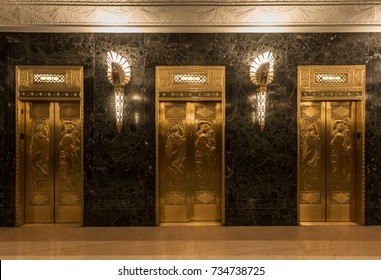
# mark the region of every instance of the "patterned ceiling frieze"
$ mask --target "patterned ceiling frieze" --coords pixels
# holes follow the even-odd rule
[[[241,28],[278,26],[288,28],[309,27],[314,26],[322,29],[347,27],[346,31],[364,31],[355,28],[381,28],[381,3],[377,1],[355,1],[359,3],[366,3],[366,5],[349,5],[355,2],[351,0],[341,1],[332,1],[325,5],[286,5],[281,3],[288,3],[292,1],[277,1],[278,5],[270,5],[276,1],[243,0],[239,3],[252,3],[256,2],[267,3],[267,5],[235,5],[231,3],[239,1],[205,1],[211,5],[165,5],[171,3],[179,3],[180,1],[159,0],[150,1],[151,5],[138,5],[145,1],[130,1],[128,5],[121,5],[122,1],[113,0],[104,5],[104,0],[83,1],[79,0],[74,4],[73,0],[49,1],[35,1],[21,0],[19,1],[6,1],[0,4],[0,31],[43,31],[55,27],[92,27],[95,32],[97,27],[136,27],[140,28],[151,27],[168,27],[177,28],[181,31],[182,27],[232,27]],[[308,1],[310,3],[327,3],[329,1]],[[295,0],[292,3],[301,3],[307,1]],[[190,0],[183,0],[182,3],[189,3]],[[54,2],[60,4],[49,4]]]
[[[122,0],[47,0],[2,0],[3,5],[75,5],[94,6],[101,5],[114,6],[118,5],[125,6],[131,6],[142,5],[146,6],[159,5],[188,5],[197,6],[204,5],[208,6],[219,5],[229,5],[233,6],[242,5],[250,5],[254,6],[267,5],[354,5],[362,5],[379,4],[379,0],[128,0],[130,1]]]

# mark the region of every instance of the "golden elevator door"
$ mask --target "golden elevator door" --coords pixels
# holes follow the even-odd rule
[[[25,140],[25,176],[26,180],[25,219],[26,222],[46,222],[50,223],[57,222],[81,222],[81,186],[82,176],[81,172],[80,111],[79,102],[27,102],[25,116],[26,131]]]
[[[221,195],[221,161],[222,141],[221,122],[221,102],[160,102],[159,115],[159,164],[160,208],[160,222],[220,221]]]
[[[301,111],[300,120],[301,130],[299,152],[300,191],[299,195],[300,199],[300,221],[343,221],[348,222],[355,221],[355,195],[356,141],[355,137],[356,125],[355,102],[349,101],[333,101],[329,102],[301,102],[300,113]]]

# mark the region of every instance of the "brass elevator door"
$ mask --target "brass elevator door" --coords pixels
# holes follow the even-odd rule
[[[300,115],[299,177],[300,221],[331,221],[350,222],[355,221],[356,181],[356,102],[350,101],[328,101],[326,102],[301,102]]]
[[[222,125],[221,102],[159,102],[159,164],[160,208],[160,222],[220,221],[221,217],[221,177]]]
[[[82,186],[81,162],[80,123],[80,102],[38,102],[25,102],[25,222],[35,223],[72,222],[81,222],[81,216]]]

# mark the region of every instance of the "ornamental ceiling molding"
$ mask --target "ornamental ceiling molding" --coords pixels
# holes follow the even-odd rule
[[[0,31],[16,32],[20,31],[39,32],[152,32],[160,31],[167,32],[283,32],[364,32],[381,31],[381,1],[371,1],[339,0],[334,1],[272,0],[263,1],[259,0],[209,0],[205,1],[195,0],[158,0],[144,1],[130,0],[128,5],[122,0],[75,0],[47,1],[27,0],[3,0],[0,6]]]
[[[113,6],[117,5],[128,6],[142,5],[146,6],[159,5],[188,5],[197,6],[204,5],[208,6],[213,5],[251,5],[255,6],[264,5],[325,5],[334,5],[338,4],[345,5],[353,4],[360,5],[378,4],[380,0],[127,0],[61,0],[3,0],[2,2],[6,5],[73,5],[103,5]]]

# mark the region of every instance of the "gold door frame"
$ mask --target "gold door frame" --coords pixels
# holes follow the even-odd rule
[[[297,144],[298,156],[297,165],[298,173],[297,209],[298,215],[298,225],[300,222],[300,200],[301,176],[300,172],[301,168],[300,158],[301,132],[301,102],[315,101],[355,101],[356,111],[356,147],[357,145],[356,154],[355,205],[355,222],[361,225],[365,223],[365,149],[365,111],[366,79],[366,72],[365,65],[309,65],[307,66],[298,66],[297,120],[298,126],[298,139]]]
[[[66,101],[79,102],[80,114],[80,150],[80,174],[83,175],[83,79],[83,66],[31,66],[16,66],[16,124],[16,223],[17,227],[25,222],[25,175],[25,154],[26,150],[25,145],[25,122],[26,102],[31,101],[44,101],[53,102]],[[81,196],[81,219],[81,225],[83,222],[83,176],[80,176]]]
[[[187,102],[191,101],[195,102],[200,101],[216,101],[221,103],[221,115],[222,120],[221,135],[222,136],[221,143],[221,210],[221,224],[225,224],[225,145],[225,66],[156,66],[156,78],[155,82],[156,86],[155,95],[155,115],[156,137],[156,224],[160,225],[160,200],[159,155],[159,110],[160,102],[169,101],[180,101]]]

